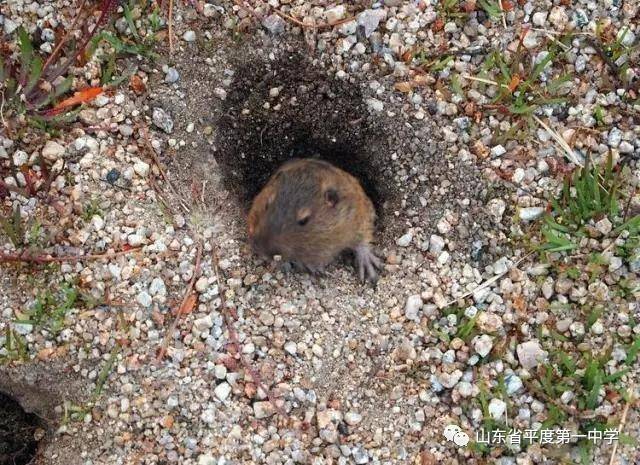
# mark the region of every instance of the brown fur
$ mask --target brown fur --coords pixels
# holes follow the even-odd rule
[[[375,211],[372,204],[357,179],[344,171],[326,162],[313,159],[296,159],[286,163],[278,169],[254,200],[248,216],[248,230],[250,242],[257,253],[267,256],[279,254],[285,259],[312,271],[320,271],[345,249],[369,252],[369,246],[372,240]]]

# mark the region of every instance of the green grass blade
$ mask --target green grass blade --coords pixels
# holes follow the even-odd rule
[[[137,31],[134,21],[132,17],[131,11],[128,6],[129,5],[124,4],[123,6],[124,12],[124,16],[129,28],[136,39],[140,38]]]
[[[549,63],[555,58],[555,53],[549,52],[534,68],[529,78],[526,82],[530,84],[537,80],[540,75],[544,70]]]
[[[430,71],[433,72],[437,72],[442,70],[446,68],[450,62],[454,60],[453,56],[446,56],[440,60],[430,66]]]
[[[31,66],[29,72],[28,81],[25,87],[25,94],[30,92],[38,83],[42,74],[43,66],[43,60],[37,55],[31,62]]]
[[[30,38],[26,30],[22,26],[18,28],[18,40],[20,52],[20,56],[21,70],[19,79],[21,84],[25,86],[26,82],[28,73],[31,67],[31,62],[33,58],[34,52],[33,46],[31,42]]]
[[[573,79],[573,74],[566,73],[551,81],[546,87],[548,92],[554,94],[566,83]]]
[[[627,368],[620,370],[609,375],[604,378],[604,382],[607,383],[612,383],[618,380],[630,371],[630,368]]]
[[[479,0],[480,4],[487,14],[492,20],[500,18],[501,14],[501,9],[497,3],[490,2],[487,0]]]
[[[638,354],[640,351],[640,337],[637,337],[631,345],[627,351],[627,355],[625,360],[625,364],[629,366],[635,363],[637,359]]]
[[[4,57],[0,56],[0,83],[4,84],[5,78],[7,78],[9,74],[8,70],[6,70]]]
[[[637,235],[640,231],[640,215],[636,215],[621,225],[617,227],[614,231],[615,234],[619,234],[623,231],[628,231],[632,235]]]

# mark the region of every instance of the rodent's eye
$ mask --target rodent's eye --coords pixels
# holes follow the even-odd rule
[[[310,218],[310,216],[309,216],[302,218],[298,220],[298,225],[303,226],[307,224]]]
[[[299,226],[305,226],[309,221],[312,213],[310,209],[305,207],[298,210],[296,217],[297,222]]]

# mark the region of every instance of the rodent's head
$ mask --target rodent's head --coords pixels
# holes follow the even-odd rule
[[[335,240],[337,231],[348,219],[349,208],[345,192],[341,192],[339,178],[333,173],[334,168],[326,163],[302,161],[288,163],[278,170],[254,200],[248,218],[248,234],[251,245],[255,252],[264,256],[282,255],[285,260],[300,259],[313,262],[315,254],[326,250]]]

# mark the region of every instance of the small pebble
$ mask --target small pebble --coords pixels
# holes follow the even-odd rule
[[[396,240],[396,244],[400,247],[408,247],[411,242],[413,238],[413,235],[409,232],[408,232]]]
[[[489,401],[488,411],[491,417],[496,420],[502,420],[506,411],[507,404],[501,399],[494,398]]]
[[[214,393],[217,398],[222,401],[225,401],[228,397],[231,392],[232,388],[231,387],[228,383],[224,382],[220,384],[214,389]]]
[[[141,291],[143,292],[138,293],[136,299],[139,304],[146,308],[150,307],[152,303],[152,299],[150,295],[145,291]]]

